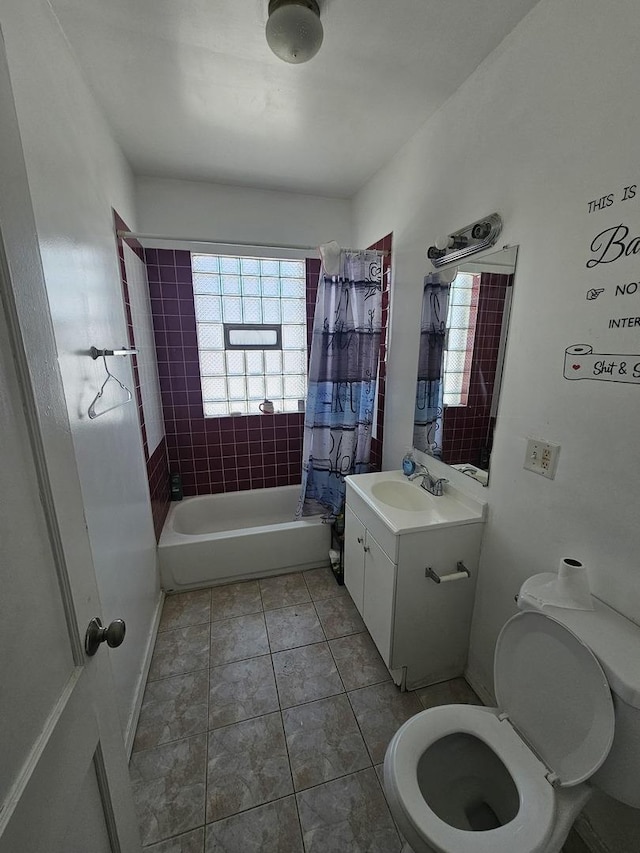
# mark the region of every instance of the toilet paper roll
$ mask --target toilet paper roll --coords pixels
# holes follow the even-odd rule
[[[446,575],[440,576],[440,583],[445,583],[469,578],[469,573],[462,571],[451,573]]]

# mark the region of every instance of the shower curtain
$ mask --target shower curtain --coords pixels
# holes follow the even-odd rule
[[[450,283],[441,281],[437,272],[425,277],[424,283],[419,357],[415,408],[413,445],[419,449],[439,458],[442,454],[443,389],[444,352],[446,344],[446,325]]]
[[[341,251],[339,259],[339,274],[330,276],[321,268],[313,326],[308,389],[304,428],[302,488],[297,517],[321,511],[333,518],[342,510],[346,487],[344,481],[345,475],[368,472],[381,334],[382,267],[378,253],[370,251]]]

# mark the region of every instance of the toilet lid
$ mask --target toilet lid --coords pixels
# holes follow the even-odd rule
[[[602,668],[589,648],[569,629],[545,614],[527,611],[516,615],[505,624],[498,638],[494,661],[495,692],[501,709],[507,713],[513,725],[557,778],[560,785],[574,786],[589,778],[603,763],[610,749],[614,732],[614,711],[610,689]]]

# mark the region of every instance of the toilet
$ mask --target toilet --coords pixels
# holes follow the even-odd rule
[[[489,708],[467,705],[447,705],[426,710],[409,719],[394,735],[384,759],[384,786],[394,819],[407,842],[402,853],[559,853],[573,823],[596,786],[620,801],[640,809],[640,628],[596,599],[592,611],[541,606],[534,592],[555,575],[545,574],[528,579],[518,597],[519,612],[504,625],[497,642],[494,660],[495,692],[499,708]]]

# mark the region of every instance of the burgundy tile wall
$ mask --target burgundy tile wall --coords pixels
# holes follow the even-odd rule
[[[380,350],[380,360],[377,419],[377,436],[371,440],[371,470],[380,470],[382,465],[383,431],[386,381],[387,349],[387,333],[389,317],[390,284],[391,278],[391,266],[392,232],[367,248],[388,252],[382,260],[382,278],[384,290],[382,296],[382,330]]]
[[[147,249],[145,253],[151,298],[170,470],[181,475],[185,496],[270,487],[300,483],[304,413],[299,413],[213,418],[204,418],[201,391],[190,255],[188,251]],[[308,259],[307,264],[307,306],[308,340],[310,340],[320,264],[319,260]]]
[[[445,408],[444,426],[443,456],[449,464],[468,462],[478,465],[483,462],[482,455],[491,449],[492,437],[495,420],[490,417],[491,403],[496,372],[504,306],[507,290],[513,280],[513,276],[489,273],[482,273],[478,303],[475,343],[470,378],[467,406]]]
[[[169,508],[170,498],[169,472],[166,441],[164,437],[150,457],[142,400],[139,371],[136,356],[132,356],[132,363],[134,378],[134,391],[138,412],[142,440],[146,463],[150,494],[151,506],[156,540],[159,540],[163,525]],[[130,231],[123,219],[113,210],[114,224],[120,269],[124,304],[127,323],[128,341],[129,346],[135,348],[135,333],[132,317],[124,254],[124,239],[118,235],[118,231]],[[140,259],[144,261],[144,251],[138,240],[126,238],[126,243]]]

